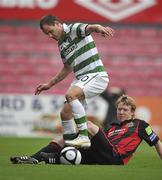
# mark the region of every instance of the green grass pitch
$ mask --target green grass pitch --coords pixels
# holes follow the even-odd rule
[[[147,144],[143,143],[134,155],[134,156],[127,165],[123,166],[94,165],[80,165],[76,166],[72,165],[48,165],[44,164],[32,165],[14,165],[9,162],[9,157],[13,155],[29,155],[35,152],[48,143],[51,140],[46,138],[45,139],[41,138],[18,138],[0,137],[0,180],[30,180],[28,179],[35,180],[74,180],[162,180],[162,162],[158,156],[154,148],[150,148]]]

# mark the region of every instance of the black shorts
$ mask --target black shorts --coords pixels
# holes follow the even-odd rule
[[[99,131],[91,140],[91,147],[88,149],[78,149],[81,151],[82,157],[82,164],[101,164],[114,165],[123,164],[123,160],[122,162],[120,155],[117,153],[115,151],[113,147],[110,143],[105,134],[100,128]]]

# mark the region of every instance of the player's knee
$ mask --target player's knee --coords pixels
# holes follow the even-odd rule
[[[90,121],[87,121],[87,125],[89,134],[92,136],[96,135],[99,130],[99,127]]]
[[[72,118],[72,114],[71,109],[68,103],[66,103],[60,113],[61,118],[62,120],[67,119],[71,119]]]
[[[62,109],[60,113],[61,119],[65,119],[66,114],[65,113]]]
[[[71,112],[66,111],[62,110],[60,113],[61,118],[62,120],[67,119],[71,119],[72,115],[71,116]]]
[[[68,103],[69,102],[70,102],[74,100],[75,98],[76,100],[76,96],[71,93],[69,93],[65,95],[65,97]]]

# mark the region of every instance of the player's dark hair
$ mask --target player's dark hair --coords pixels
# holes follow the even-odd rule
[[[136,108],[136,104],[134,99],[127,95],[124,95],[120,96],[116,102],[116,107],[118,107],[119,103],[123,103],[124,105],[131,106],[131,111],[134,112],[135,112]]]
[[[46,24],[50,25],[54,25],[56,20],[59,21],[59,19],[57,17],[50,14],[47,15],[42,17],[40,21],[40,27],[43,31],[43,25]]]

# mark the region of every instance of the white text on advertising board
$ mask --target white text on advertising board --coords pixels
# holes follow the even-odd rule
[[[16,8],[14,7],[23,8],[35,8],[37,7],[43,9],[48,9],[53,8],[57,5],[59,1],[57,0],[1,0],[0,3],[0,7],[7,8]]]

